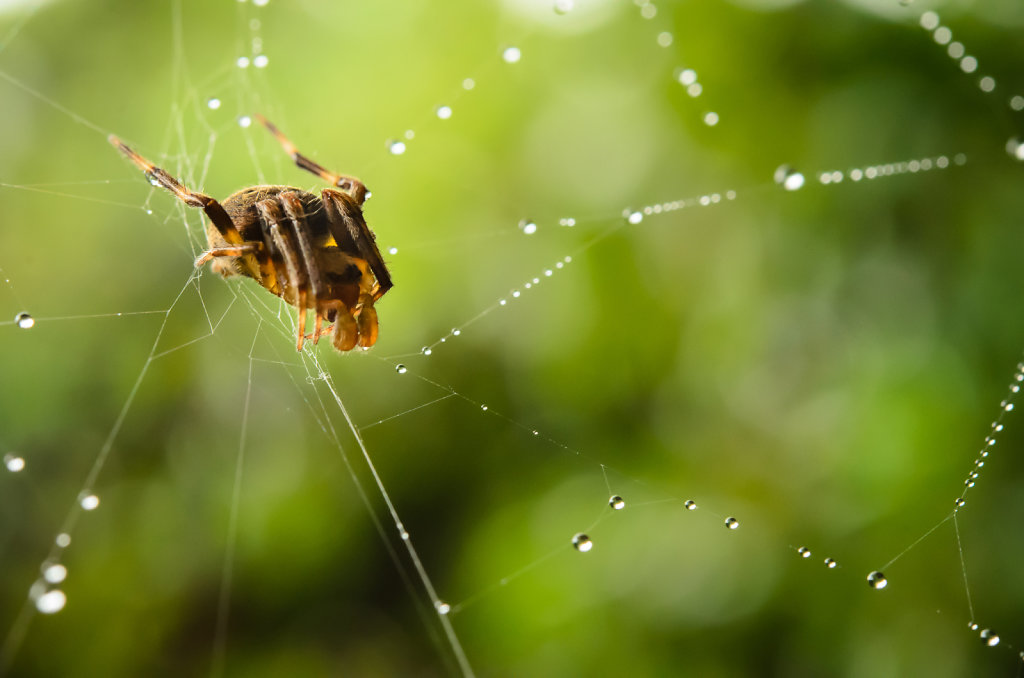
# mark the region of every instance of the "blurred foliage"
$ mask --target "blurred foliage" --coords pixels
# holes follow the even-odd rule
[[[255,182],[316,186],[259,126],[241,127],[238,118],[261,111],[322,165],[361,177],[374,192],[365,213],[388,257],[397,286],[380,303],[381,341],[367,354],[340,355],[323,343],[314,350],[355,423],[440,596],[458,607],[450,619],[478,675],[906,676],[1011,675],[1024,637],[1021,525],[1021,427],[1013,415],[957,523],[977,623],[998,630],[1004,643],[989,649],[967,627],[970,617],[954,524],[947,521],[888,568],[889,588],[871,592],[863,580],[948,516],[1020,355],[1021,168],[1003,149],[1022,122],[1006,103],[1024,90],[1021,11],[1015,2],[934,5],[981,67],[968,76],[918,24],[925,2],[658,2],[652,19],[627,0],[582,0],[562,16],[546,1],[360,2],[106,2],[0,3],[0,268],[0,319],[31,311],[36,327],[1,326],[0,452],[22,454],[26,471],[0,476],[0,632],[6,634],[105,440],[113,444],[95,486],[101,508],[81,515],[65,553],[67,609],[32,620],[11,675],[197,675],[211,672],[236,464],[243,453],[224,670],[227,675],[451,675],[459,669],[340,407],[292,348],[290,314],[251,281],[187,280],[203,238],[201,217],[150,186],[104,139],[112,131],[193,187],[220,198]],[[817,173],[964,152],[965,166],[824,186]],[[623,209],[732,190],[738,199],[624,222]],[[805,172],[808,185],[790,194],[770,181],[783,162]],[[676,79],[680,68],[696,69],[703,92],[692,98]],[[414,131],[403,156],[389,155],[386,142]],[[583,530],[596,546],[584,556],[569,541]],[[521,47],[520,63],[501,62],[507,45]],[[462,327],[425,358],[419,349]],[[606,507],[611,492],[626,498],[623,512]],[[266,69],[235,63],[265,53]],[[979,91],[980,76],[995,77],[995,92]],[[516,227],[525,218],[539,224],[532,236]]]

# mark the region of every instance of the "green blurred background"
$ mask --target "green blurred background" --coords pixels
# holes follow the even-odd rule
[[[219,198],[259,181],[315,187],[259,126],[240,127],[238,117],[263,112],[323,166],[362,177],[373,192],[365,213],[387,255],[397,285],[379,304],[381,340],[368,354],[339,355],[323,343],[315,350],[352,417],[441,597],[457,607],[450,619],[477,674],[485,676],[908,676],[1018,675],[1024,641],[1022,429],[1013,413],[957,523],[947,522],[887,569],[889,588],[873,592],[863,581],[947,516],[1010,382],[1024,342],[1020,297],[1022,169],[1003,149],[1022,123],[1007,101],[1024,91],[1024,12],[1016,2],[660,2],[645,9],[625,0],[579,0],[563,15],[547,0],[397,2],[0,2],[0,269],[0,452],[25,457],[25,471],[0,475],[0,634],[6,637],[65,517],[112,429],[117,433],[95,486],[100,509],[81,515],[65,554],[67,608],[32,620],[10,675],[209,675],[237,461],[244,448],[224,668],[225,675],[435,676],[459,673],[452,652],[339,408],[293,347],[288,312],[251,281],[188,280],[203,238],[201,217],[150,185],[105,142],[111,131],[192,186]],[[822,186],[818,173],[964,152],[965,166]],[[917,20],[933,7],[981,67],[966,75]],[[625,223],[622,210],[732,190],[738,198]],[[771,176],[785,162],[808,175],[803,190],[784,192]],[[989,649],[972,630],[961,553],[977,624],[999,632],[1002,643]],[[681,68],[694,68],[704,91],[692,98],[676,79]],[[591,553],[574,552],[569,539],[584,530],[595,542]],[[39,318],[27,332],[7,321],[23,310]],[[57,319],[170,308],[169,314]],[[385,533],[383,540],[359,496],[363,490]],[[386,146],[413,130],[400,157]],[[515,45],[523,59],[504,64],[501,50]],[[569,254],[574,261],[548,278],[542,273]],[[627,501],[622,512],[607,507],[613,492]],[[982,75],[996,79],[992,94],[978,89]]]

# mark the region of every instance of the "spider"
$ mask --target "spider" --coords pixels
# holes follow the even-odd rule
[[[221,203],[206,195],[189,190],[176,179],[131,149],[113,134],[107,139],[141,169],[154,185],[164,187],[189,206],[202,208],[210,220],[206,228],[209,248],[194,261],[197,268],[212,260],[212,270],[226,277],[241,275],[255,279],[261,286],[298,309],[297,348],[300,352],[307,337],[317,343],[320,337],[331,333],[333,345],[340,351],[350,351],[357,345],[367,348],[375,344],[378,334],[378,318],[374,305],[392,286],[391,277],[360,208],[368,195],[365,185],[354,177],[332,173],[299,153],[290,140],[263,116],[255,118],[271,132],[297,165],[342,190],[323,189],[319,197],[297,188],[280,185],[258,185],[237,191]],[[315,311],[314,332],[306,336],[307,309]],[[324,319],[333,325],[323,327]]]

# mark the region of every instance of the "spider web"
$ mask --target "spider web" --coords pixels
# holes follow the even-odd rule
[[[1019,442],[1014,417],[1024,325],[1015,309],[1019,243],[1020,20],[1013,7],[866,3],[744,3],[707,7],[668,3],[405,4],[391,9],[271,1],[109,12],[61,4],[14,7],[0,25],[0,100],[8,130],[0,136],[0,183],[5,205],[0,264],[4,372],[0,451],[5,456],[0,527],[4,670],[17,675],[167,671],[247,675],[307,674],[746,675],[753,673],[1019,675],[1024,644],[1014,533],[1021,520]],[[205,246],[201,217],[150,186],[104,140],[111,131],[192,187],[220,198],[251,182],[315,186],[251,120],[258,111],[277,123],[305,153],[333,170],[358,174],[374,192],[366,211],[397,282],[380,304],[381,340],[371,352],[339,355],[326,345],[295,354],[293,312],[250,281],[223,281],[188,264]]]

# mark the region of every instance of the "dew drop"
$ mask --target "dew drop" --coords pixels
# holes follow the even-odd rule
[[[401,155],[405,153],[406,149],[406,145],[403,141],[399,140],[389,140],[387,144],[389,152],[393,155]]]
[[[992,92],[995,88],[996,84],[995,80],[990,76],[983,76],[979,81],[978,87],[984,92],[988,93]]]
[[[4,457],[4,464],[8,471],[15,473],[22,471],[25,467],[25,461],[22,457],[12,454],[6,454]]]
[[[879,571],[872,571],[867,577],[867,582],[870,587],[877,590],[885,588],[888,582],[883,573]]]
[[[684,86],[689,86],[697,82],[697,74],[695,70],[687,68],[678,72],[677,79],[680,84]]]
[[[520,48],[513,46],[509,46],[502,52],[502,58],[505,62],[510,64],[519,62],[521,59],[521,52]]]
[[[454,336],[460,336],[461,334],[461,330],[457,328],[453,328],[450,333]]]
[[[576,225],[576,220],[573,218],[563,218],[558,221],[560,226],[572,227]]]
[[[29,329],[33,327],[35,323],[35,319],[27,312],[20,312],[15,317],[15,321],[19,328],[24,329]]]
[[[462,83],[463,89],[467,90],[472,90],[475,86],[475,80],[472,78],[465,78]]]
[[[976,71],[978,67],[978,62],[976,58],[972,56],[964,56],[960,61],[960,68],[966,73],[972,73]]]
[[[390,247],[388,251],[390,255],[396,255],[398,252],[398,248],[396,247]]]
[[[627,218],[628,223],[633,224],[640,224],[643,220],[643,216],[642,212],[638,211],[633,211],[628,213]]]
[[[407,367],[403,364],[398,364],[395,369],[398,374],[403,374],[407,373]]]
[[[451,118],[452,114],[452,107],[445,105],[437,107],[436,114],[439,119],[446,120]]]
[[[995,632],[990,629],[983,629],[979,634],[982,641],[989,647],[993,647],[999,644],[1000,640],[999,636]]]
[[[963,507],[966,503],[965,499],[962,497],[958,497],[955,501],[955,506],[958,508]]]
[[[941,45],[948,44],[952,38],[952,32],[948,27],[940,26],[933,31],[933,38],[935,42]]]
[[[66,596],[63,591],[57,589],[53,589],[37,597],[35,601],[36,607],[39,612],[43,614],[55,614],[64,608],[66,604]]]
[[[958,41],[954,41],[947,46],[947,53],[951,59],[959,59],[964,56],[966,50],[963,44]]]
[[[55,544],[61,548],[65,548],[70,545],[71,539],[70,535],[66,533],[59,533],[55,539]]]
[[[267,5],[269,0],[253,0],[253,4],[260,7],[265,6]]]
[[[797,551],[799,555],[803,558],[810,558],[812,554],[808,548],[804,547],[800,547]]]
[[[44,564],[42,571],[44,579],[51,584],[58,584],[64,581],[67,575],[67,569],[63,564],[57,563],[49,562]]]
[[[657,37],[657,44],[662,47],[668,47],[672,44],[673,40],[673,35],[669,32],[661,32]]]
[[[1019,111],[1024,110],[1024,96],[1018,95],[1014,95],[1009,101],[1009,105],[1011,109],[1015,111]]]
[[[447,615],[451,610],[451,606],[446,602],[439,600],[435,602],[435,607],[440,615]]]
[[[241,56],[237,58],[236,63],[237,67],[242,68],[247,68],[250,63],[250,59],[245,56]]]
[[[243,128],[247,128],[251,126],[252,122],[251,117],[247,115],[243,115],[238,118],[238,122],[239,126]]]
[[[554,9],[555,13],[562,15],[569,13],[574,9],[574,0],[555,0],[554,5]]]
[[[1024,160],[1024,143],[1017,137],[1013,137],[1007,141],[1005,148],[1008,154],[1016,160]]]
[[[920,26],[926,30],[933,30],[938,27],[940,19],[937,13],[933,11],[925,11],[920,18]]]
[[[731,530],[736,530],[739,526],[739,521],[733,517],[729,516],[731,517],[726,518],[725,523],[724,523],[727,528]]]
[[[685,509],[691,511],[695,510],[699,507],[694,500],[687,500],[684,504]]]
[[[709,112],[704,115],[703,120],[708,127],[717,125],[719,121],[719,115],[715,112]]]
[[[621,496],[617,495],[612,495],[609,500],[609,504],[612,508],[616,510],[622,510],[625,506],[625,501]]]
[[[773,177],[776,184],[783,186],[784,190],[793,191],[800,189],[805,184],[805,179],[803,174],[796,171],[788,165],[781,165],[776,170]]]
[[[80,503],[83,510],[90,511],[96,509],[99,505],[100,501],[98,495],[93,494],[81,496]]]
[[[519,222],[518,226],[525,234],[530,235],[536,233],[537,229],[537,224],[531,220],[525,219]]]
[[[481,410],[484,411],[488,411],[488,407],[486,404],[482,404],[484,405],[481,405]]]
[[[824,561],[825,566],[830,569],[834,569],[837,567],[837,563],[834,559],[830,558],[826,558]]]
[[[699,83],[693,83],[687,87],[687,94],[693,98],[699,97],[702,93],[703,89],[702,85]]]
[[[263,54],[259,54],[253,58],[253,65],[258,68],[265,68],[268,64],[269,60],[267,56]]]
[[[657,14],[657,7],[652,4],[648,3],[641,6],[640,11],[642,17],[646,19],[653,19]]]
[[[582,533],[578,533],[572,537],[572,546],[578,551],[584,553],[589,552],[593,547],[593,543],[587,535]]]
[[[432,354],[432,350],[429,346],[425,346],[421,348],[421,352],[424,356],[428,356]]]
[[[221,100],[218,98],[210,98],[207,102],[207,107],[212,110],[218,110],[221,106]]]

